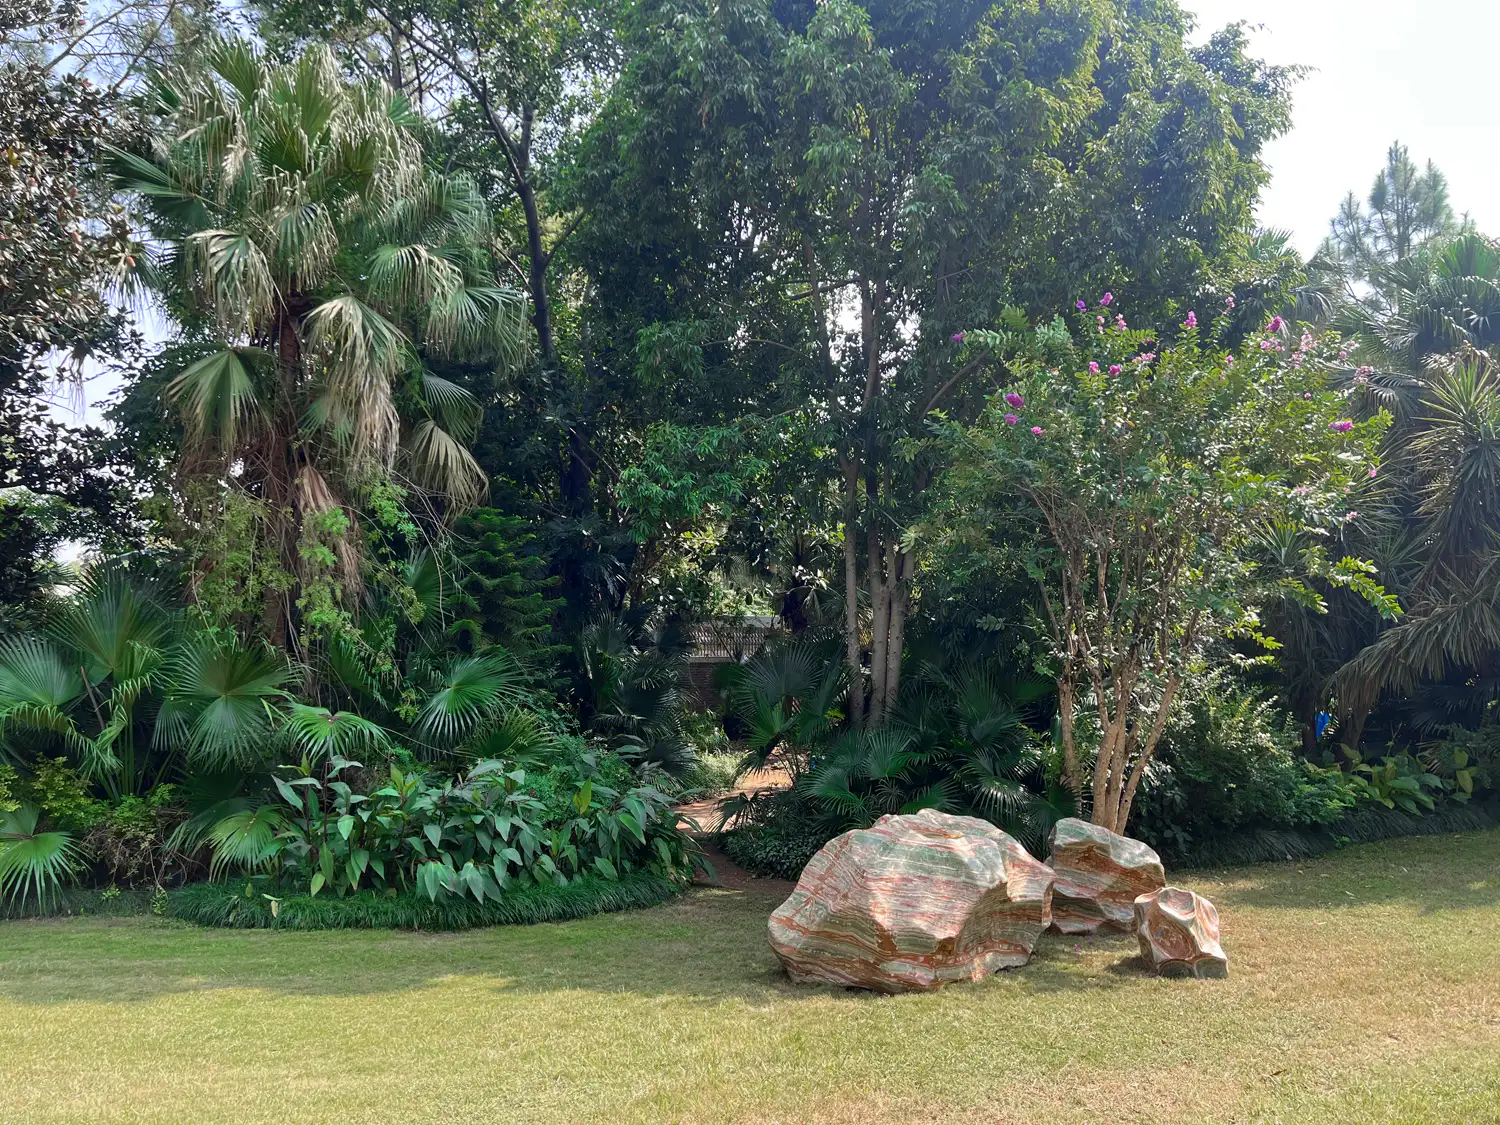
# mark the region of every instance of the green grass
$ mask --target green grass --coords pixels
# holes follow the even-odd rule
[[[1030,967],[931,995],[888,997],[791,986],[765,945],[765,918],[776,899],[765,891],[697,890],[654,909],[557,923],[456,932],[213,930],[157,918],[25,921],[0,924],[0,1121],[30,1122],[803,1122],[1495,1122],[1500,1114],[1500,831],[1365,845],[1309,861],[1182,878],[1220,904],[1232,976],[1226,981],[1164,981],[1142,975],[1128,939],[1045,939]]]

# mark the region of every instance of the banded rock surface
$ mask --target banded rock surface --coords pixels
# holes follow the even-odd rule
[[[1092,934],[1104,927],[1128,933],[1132,927],[1134,902],[1139,896],[1165,887],[1165,873],[1158,854],[1146,844],[1077,818],[1064,818],[1055,825],[1049,838],[1051,854],[1048,864],[1057,872],[1053,904],[1053,926],[1066,934]]]
[[[769,919],[769,942],[794,981],[828,983],[891,992],[936,989],[955,980],[977,980],[996,970],[1024,965],[1051,919],[1052,870],[1029,855],[1016,840],[986,821],[925,810],[915,815],[885,815],[870,829],[850,831],[827,843],[806,866],[795,890]]]
[[[1192,891],[1174,887],[1165,887],[1155,892],[1139,896],[1134,903],[1134,925],[1143,959],[1160,975],[1174,977],[1221,978],[1227,977],[1227,958],[1221,946],[1218,912],[1213,903]]]

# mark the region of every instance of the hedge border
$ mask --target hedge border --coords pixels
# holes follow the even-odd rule
[[[1351,811],[1327,827],[1312,829],[1260,829],[1181,848],[1156,847],[1169,871],[1197,871],[1312,858],[1351,846],[1398,838],[1441,835],[1500,827],[1500,805],[1453,805],[1417,817],[1375,805]],[[755,826],[726,833],[721,846],[732,860],[752,873],[795,881],[807,860],[799,864],[786,853],[795,849],[787,845],[805,843],[775,838],[775,831]],[[757,862],[766,850],[781,852],[771,862]],[[756,846],[767,836],[776,847]]]
[[[1168,869],[1192,871],[1312,858],[1354,845],[1400,838],[1441,835],[1500,827],[1500,816],[1494,806],[1456,805],[1415,816],[1378,806],[1351,811],[1327,827],[1316,829],[1262,829],[1179,849],[1158,849]]]
[[[469,897],[446,896],[436,902],[414,894],[383,895],[368,891],[347,897],[291,895],[280,898],[276,914],[258,888],[247,897],[243,883],[203,883],[190,885],[170,894],[167,915],[208,927],[302,931],[382,928],[431,931],[454,931],[486,926],[552,922],[659,905],[683,890],[683,884],[656,873],[641,871],[626,874],[614,882],[587,876],[565,886],[535,885],[508,891],[499,899],[480,903]]]

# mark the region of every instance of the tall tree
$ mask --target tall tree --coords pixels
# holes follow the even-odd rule
[[[129,348],[127,322],[105,300],[105,290],[129,263],[128,227],[120,209],[110,204],[100,167],[106,144],[118,137],[117,101],[84,77],[48,65],[81,15],[74,5],[0,4],[0,602],[15,606],[37,593],[59,541],[103,532],[119,515],[114,502],[122,481],[113,475],[102,433],[61,424],[49,409],[49,393],[59,383],[81,378],[84,362]]]
[[[1342,201],[1324,248],[1346,264],[1351,275],[1367,281],[1380,271],[1404,260],[1434,240],[1455,233],[1458,227],[1450,201],[1446,177],[1430,159],[1422,169],[1411,159],[1408,147],[1396,142],[1389,148],[1385,167],[1378,173],[1363,206],[1352,191]]]
[[[1286,124],[1288,74],[1246,58],[1238,30],[1223,32],[1197,51],[1186,47],[1187,18],[1173,5],[1074,0],[1059,4],[950,5],[939,11],[905,0],[834,0],[819,4],[658,0],[635,9],[626,39],[631,61],[578,164],[579,191],[585,200],[581,251],[601,296],[596,333],[622,365],[638,366],[646,340],[675,345],[653,348],[675,419],[701,426],[791,412],[817,430],[808,447],[841,497],[845,644],[853,722],[880,724],[896,702],[917,561],[905,533],[917,517],[941,455],[921,441],[931,411],[973,416],[995,365],[956,353],[954,333],[996,321],[1007,304],[1048,313],[1085,291],[1130,286],[1134,307],[1149,313],[1201,288],[1249,243],[1254,195],[1265,177],[1260,148]]]
[[[597,460],[590,438],[591,395],[558,341],[559,254],[577,225],[577,217],[552,203],[550,189],[558,159],[590,116],[615,62],[611,6],[594,0],[486,0],[482,2],[382,0],[363,9],[316,1],[311,3],[261,3],[271,36],[301,42],[335,38],[347,59],[378,72],[439,124],[433,134],[447,145],[449,161],[495,189],[503,218],[513,221],[521,240],[508,260],[528,292],[539,367],[535,382],[566,430],[557,479],[565,508],[580,516],[590,507],[590,482]]]
[[[158,250],[147,264],[172,308],[205,344],[201,358],[176,374],[165,390],[188,435],[179,469],[213,508],[228,494],[243,499],[277,569],[255,571],[265,631],[282,645],[338,620],[361,581],[366,532],[417,535],[400,502],[440,517],[477,501],[487,482],[465,447],[478,421],[472,396],[424,367],[423,354],[482,356],[503,367],[520,359],[524,299],[495,280],[487,211],[471,181],[426,168],[406,98],[379,84],[349,85],[326,49],[312,48],[288,65],[270,65],[245,43],[225,41],[207,55],[207,68],[164,73],[154,85],[156,131],[141,154],[120,154],[118,183],[145,208]]]

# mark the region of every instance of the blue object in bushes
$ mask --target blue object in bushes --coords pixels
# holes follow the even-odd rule
[[[1332,721],[1332,717],[1328,712],[1320,711],[1317,715],[1315,721],[1315,739],[1320,741]]]

